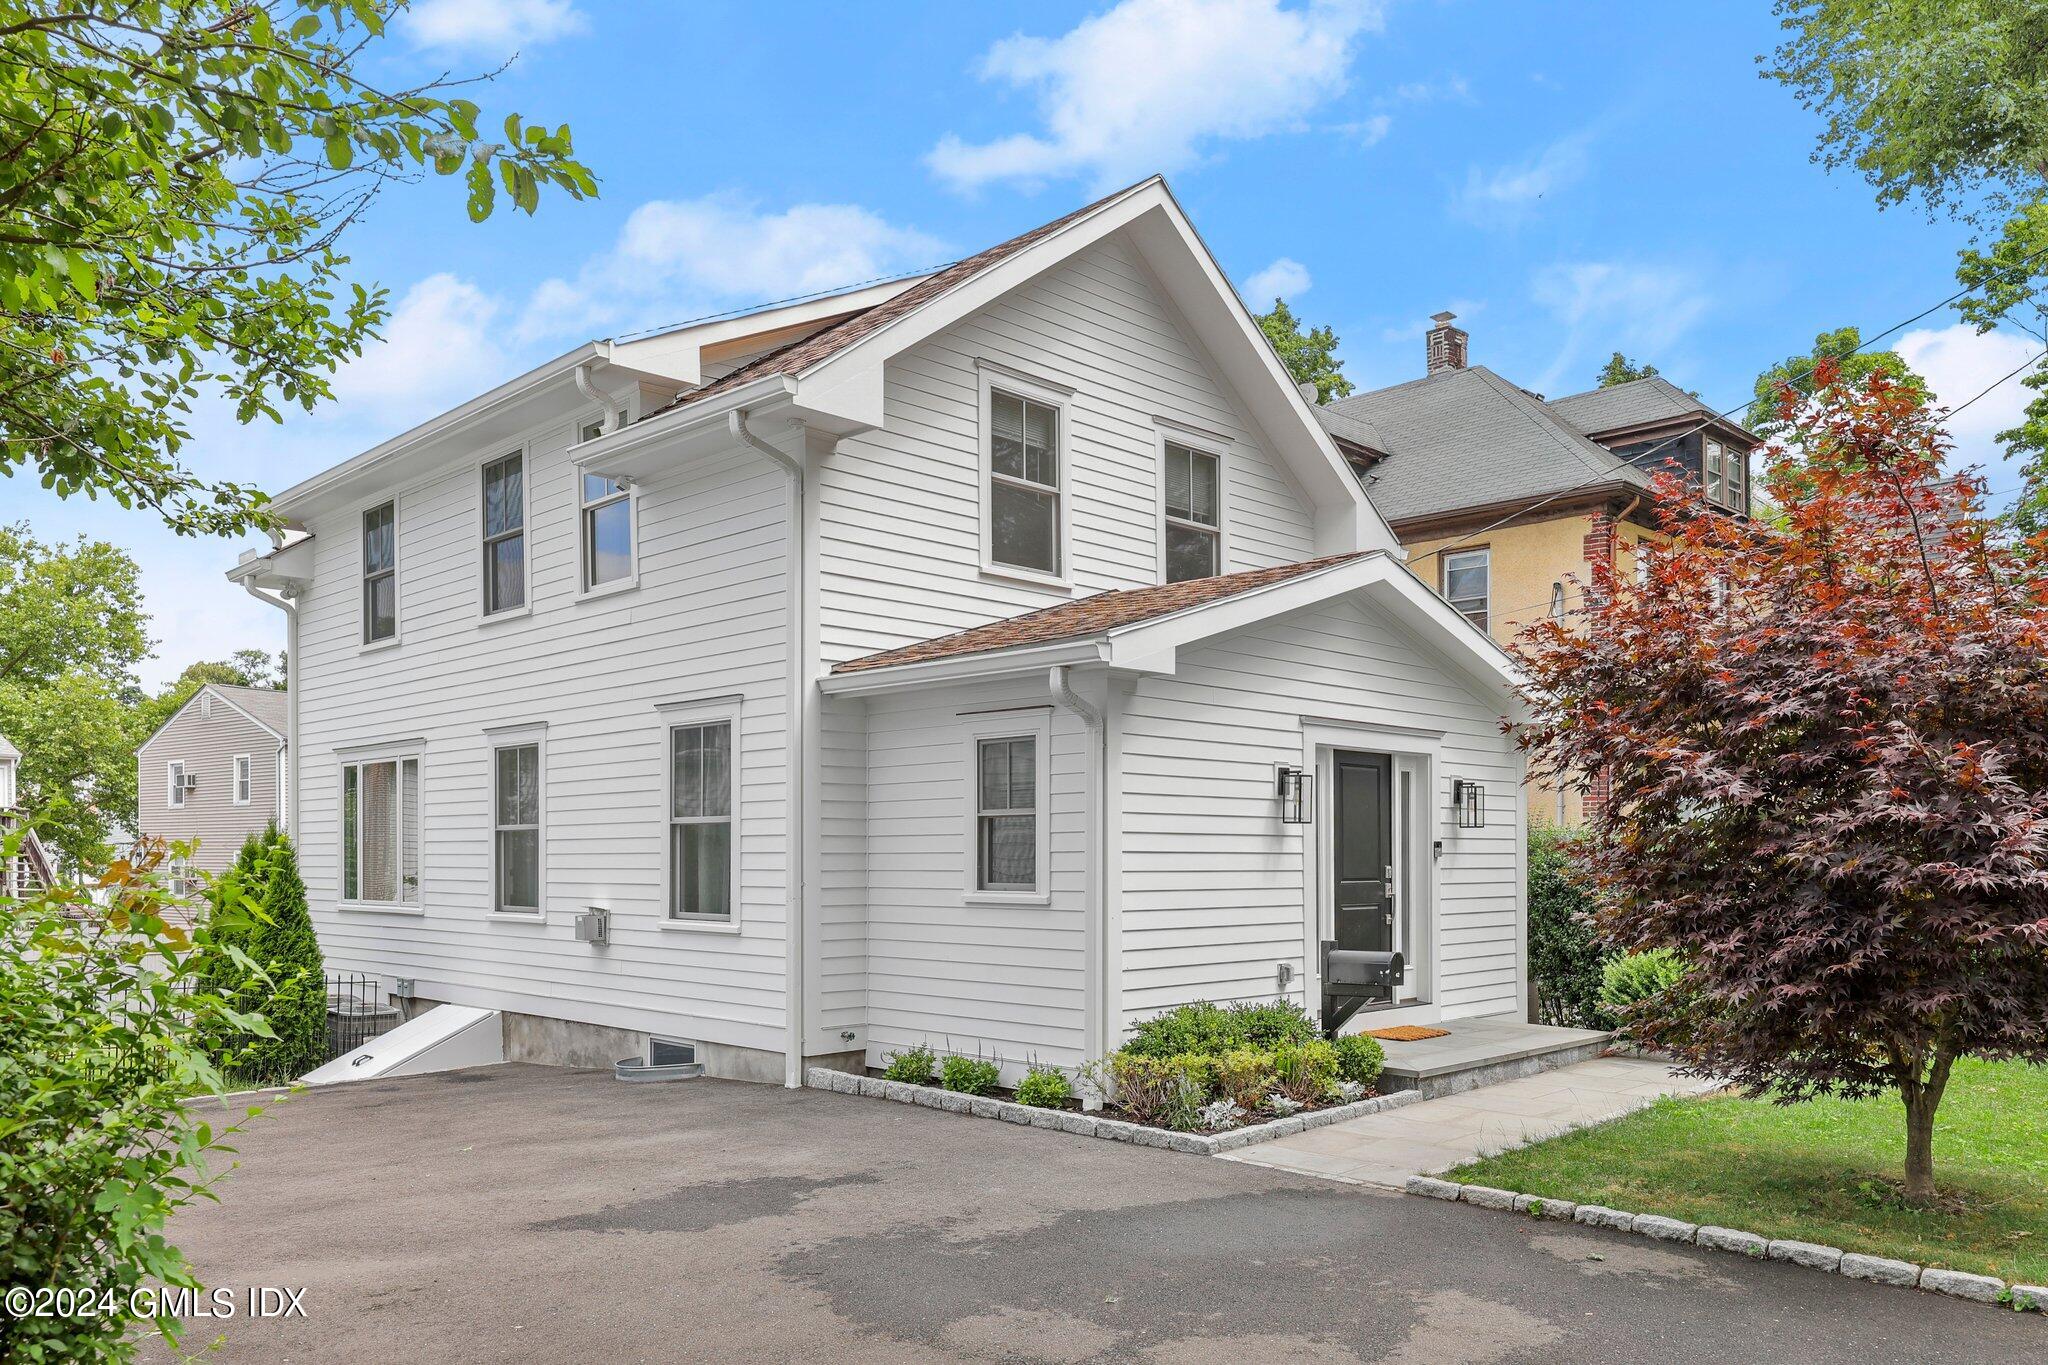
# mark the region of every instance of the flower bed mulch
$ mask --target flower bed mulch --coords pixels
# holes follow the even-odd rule
[[[973,1096],[934,1087],[815,1067],[808,1070],[805,1084],[814,1088],[883,1099],[1050,1130],[1196,1154],[1213,1155],[1314,1128],[1413,1103],[1421,1097],[1417,1091],[1403,1091],[1305,1110],[1289,1116],[1209,1134],[1182,1132],[1143,1125],[1104,1114],[1028,1106],[991,1096]]]

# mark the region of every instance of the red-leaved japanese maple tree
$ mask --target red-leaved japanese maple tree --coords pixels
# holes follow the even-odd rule
[[[1570,783],[1604,776],[1608,798],[1591,812],[1583,858],[1601,893],[1600,929],[1620,949],[1671,948],[1690,968],[1681,987],[1640,1010],[1638,1031],[1700,1073],[1723,1076],[1784,1101],[1898,1091],[1907,1115],[1906,1198],[1933,1200],[1933,1122],[1955,1059],[1965,1056],[2048,1061],[2048,593],[2039,555],[2000,544],[1979,514],[1980,484],[1940,474],[1945,438],[1918,398],[1876,373],[1861,387],[1819,377],[1823,400],[1784,406],[1793,427],[1768,457],[1768,508],[1748,522],[1708,512],[1696,486],[1662,473],[1655,500],[1668,541],[1638,578],[1598,564],[1583,612],[1533,627],[1514,648],[1529,673],[1535,720],[1525,733],[1535,772]]]

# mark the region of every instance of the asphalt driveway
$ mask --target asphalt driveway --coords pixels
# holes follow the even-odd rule
[[[299,1096],[256,1122],[214,1204],[181,1214],[172,1230],[211,1286],[302,1288],[299,1316],[195,1323],[186,1345],[227,1361],[887,1360],[1353,1360],[1463,1365],[1527,1361],[2038,1361],[2048,1354],[2048,1322],[1933,1296],[1569,1226],[1540,1223],[1222,1160],[1142,1149],[854,1097],[714,1081],[627,1086],[602,1073],[504,1066],[423,1078],[347,1085]]]

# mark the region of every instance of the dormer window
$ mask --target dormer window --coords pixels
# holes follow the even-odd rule
[[[1715,505],[1737,512],[1748,512],[1746,451],[1714,439],[1709,439],[1704,442],[1703,480],[1708,500]]]

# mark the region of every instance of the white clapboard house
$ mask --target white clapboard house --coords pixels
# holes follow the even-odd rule
[[[1378,1024],[1524,1013],[1522,760],[1501,724],[1517,710],[1507,658],[1404,567],[1400,548],[1163,182],[1156,177],[927,276],[571,352],[289,489],[273,505],[295,530],[229,576],[288,612],[295,829],[328,963],[381,976],[404,998],[498,1009],[512,1058],[608,1063],[666,1039],[694,1044],[711,1073],[796,1083],[804,1059],[869,1065],[905,1044],[1073,1066],[1113,1048],[1130,1023],[1175,1002],[1292,997],[1318,1008],[1320,944],[1401,950],[1407,975]]]

